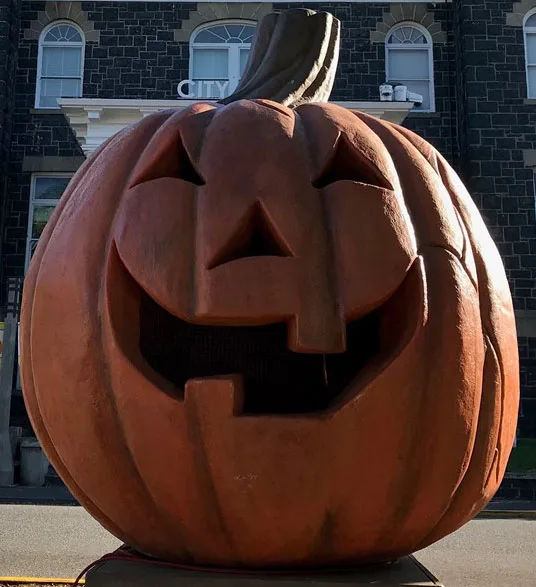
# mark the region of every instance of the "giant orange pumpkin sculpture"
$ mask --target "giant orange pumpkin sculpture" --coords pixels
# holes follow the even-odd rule
[[[156,113],[107,141],[75,176],[41,239],[24,286],[22,360],[24,393],[33,425],[52,463],[78,500],[112,533],[141,551],[168,560],[207,565],[252,567],[340,565],[393,558],[426,546],[470,520],[494,494],[503,476],[514,436],[518,398],[516,337],[511,299],[500,258],[469,195],[446,161],[425,141],[401,127],[329,104],[306,104],[292,108],[270,101],[245,99],[223,106],[199,104],[185,110]]]

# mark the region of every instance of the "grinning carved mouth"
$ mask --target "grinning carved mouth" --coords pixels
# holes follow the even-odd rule
[[[379,325],[381,312],[377,311],[347,325],[347,347],[344,353],[327,355],[297,353],[287,349],[287,325],[283,323],[261,326],[212,326],[192,324],[173,316],[144,293],[140,304],[140,350],[147,363],[157,372],[181,390],[189,379],[238,373],[243,377],[245,394],[243,409],[245,413],[270,413],[285,414],[323,411],[340,395],[352,380],[380,351]]]
[[[332,355],[296,353],[287,349],[287,324],[281,323],[264,326],[211,326],[189,323],[174,316],[159,305],[146,292],[141,292],[139,311],[139,350],[146,363],[181,394],[186,382],[191,379],[238,374],[243,377],[244,401],[241,412],[247,414],[300,414],[324,412],[348,400],[347,394],[354,395],[385,368],[402,350],[413,335],[421,319],[422,299],[419,263],[414,263],[403,282],[392,296],[378,308],[360,319],[346,325],[346,352]]]

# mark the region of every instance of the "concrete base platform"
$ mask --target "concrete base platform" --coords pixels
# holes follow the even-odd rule
[[[411,555],[385,566],[365,568],[358,571],[292,575],[272,575],[266,574],[246,575],[213,573],[200,571],[186,571],[139,562],[123,561],[106,561],[88,572],[86,579],[86,587],[271,587],[304,587],[305,582],[311,587],[338,587],[342,583],[357,587],[373,586],[378,587],[444,587],[437,579]]]

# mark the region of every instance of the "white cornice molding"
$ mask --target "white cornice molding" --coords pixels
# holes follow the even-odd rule
[[[61,108],[76,136],[78,141],[86,155],[90,154],[106,140],[122,129],[141,120],[146,116],[155,112],[170,109],[184,109],[200,101],[188,99],[166,100],[104,99],[64,98],[57,100]],[[375,117],[397,123],[402,123],[414,104],[410,102],[396,102],[334,101],[333,103],[353,111],[362,111]]]

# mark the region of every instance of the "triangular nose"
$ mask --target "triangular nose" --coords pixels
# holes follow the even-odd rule
[[[290,257],[294,256],[288,245],[277,230],[270,220],[261,202],[256,202],[245,216],[244,221],[239,224],[229,240],[224,244],[208,268],[212,269],[222,265],[239,259],[265,256],[274,257]]]

